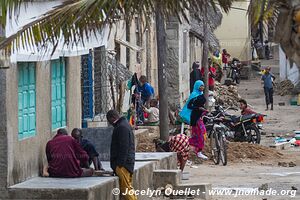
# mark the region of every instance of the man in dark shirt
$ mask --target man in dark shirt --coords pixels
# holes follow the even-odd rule
[[[132,176],[134,171],[135,155],[135,149],[134,136],[131,128],[128,122],[124,117],[120,117],[117,111],[112,110],[107,113],[106,117],[109,123],[114,126],[111,144],[110,157],[110,161],[111,167],[115,173],[119,178],[120,185],[120,189],[122,194],[126,192],[126,191],[130,191],[134,190],[132,186]],[[135,200],[137,199],[135,195],[127,192],[124,198],[128,200]]]
[[[94,145],[88,140],[83,138],[82,133],[83,132],[79,129],[75,128],[76,129],[73,129],[71,134],[73,138],[77,141],[86,152],[87,153],[89,157],[89,161],[88,163],[84,163],[81,167],[85,168],[89,168],[89,167],[93,161],[93,163],[94,167],[96,171],[100,170],[104,170],[101,163],[99,159],[99,154],[96,150]]]
[[[54,138],[47,143],[46,148],[46,154],[48,162],[48,170],[50,177],[63,177],[68,178],[88,176],[93,176],[93,169],[83,169],[80,167],[80,163],[84,163],[88,162],[88,155],[72,137],[68,135],[67,131],[64,129],[59,129],[56,134]]]

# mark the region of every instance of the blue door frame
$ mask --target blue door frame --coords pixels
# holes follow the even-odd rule
[[[85,128],[87,127],[87,123],[86,120],[94,117],[94,111],[93,106],[94,108],[94,99],[93,90],[94,86],[93,73],[93,58],[92,53],[90,53],[87,55],[82,56],[82,119],[83,119],[82,123],[82,127]]]

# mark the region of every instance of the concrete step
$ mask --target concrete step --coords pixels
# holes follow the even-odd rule
[[[164,187],[168,184],[170,184],[174,186],[178,186],[181,182],[182,174],[181,170],[154,170],[153,173],[153,185],[155,189],[162,187]]]
[[[180,192],[178,191],[183,191],[184,196],[189,197],[198,198],[196,199],[211,200],[212,198],[213,197],[209,195],[209,191],[212,190],[212,185],[207,183],[197,184],[198,183],[193,184],[189,183],[183,183],[185,184],[180,184],[176,186],[173,188],[174,190]]]
[[[160,126],[139,126],[138,128],[144,129],[148,129],[150,134],[154,134],[158,136],[159,136],[159,132],[160,134],[159,130],[160,132],[159,127]]]
[[[139,130],[135,130],[134,133],[135,137],[137,137],[141,135],[149,135],[149,130],[147,129],[137,129]]]

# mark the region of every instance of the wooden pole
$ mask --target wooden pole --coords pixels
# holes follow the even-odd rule
[[[160,8],[158,4],[157,3],[156,12],[156,21],[157,45],[158,67],[158,79],[159,101],[159,109],[160,113],[159,117],[160,121],[160,139],[167,141],[169,138],[169,130],[168,109],[168,102],[167,89],[166,68],[166,61],[167,49],[165,24],[165,20]]]
[[[207,11],[207,7],[205,6],[203,14],[203,30],[204,34],[203,45],[203,54],[202,63],[202,67],[204,67],[204,75],[205,89],[204,93],[206,100],[206,105],[205,105],[208,110],[208,106],[209,88],[208,82],[209,78],[209,69],[208,62],[209,48],[208,43],[209,41],[208,36],[209,38],[208,31],[208,26]]]

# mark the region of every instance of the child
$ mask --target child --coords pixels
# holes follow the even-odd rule
[[[152,99],[150,102],[150,107],[148,110],[145,106],[144,108],[143,106],[144,112],[148,113],[148,117],[146,121],[145,119],[145,123],[149,125],[157,125],[159,122],[159,109],[157,108],[158,104],[158,101],[156,99]]]

